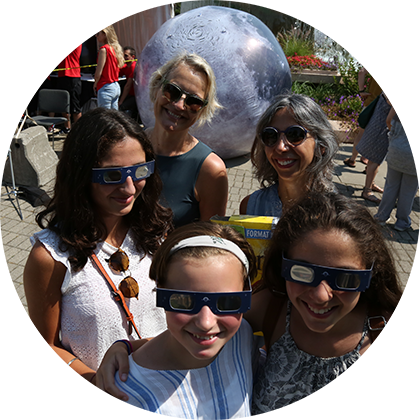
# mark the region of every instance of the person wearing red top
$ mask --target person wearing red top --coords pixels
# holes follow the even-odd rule
[[[119,109],[129,114],[130,116],[134,117],[138,114],[135,97],[134,87],[134,83],[133,81],[136,63],[136,53],[133,47],[126,46],[124,49],[124,60],[126,61],[125,65],[121,68],[119,72],[119,76],[125,76],[126,80],[123,90],[118,103]]]
[[[100,46],[98,54],[97,66],[94,78],[94,91],[96,92],[98,101],[98,107],[103,107],[109,109],[114,109],[118,110],[118,101],[121,91],[120,86],[118,82],[119,78],[119,70],[124,64],[123,50],[118,41],[118,39],[112,24],[95,35]]]

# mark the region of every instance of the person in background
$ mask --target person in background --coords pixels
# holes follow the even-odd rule
[[[61,115],[66,118],[68,122],[64,123],[64,127],[60,132],[60,134],[68,134],[70,131],[72,122],[75,123],[82,115],[82,111],[80,101],[82,93],[82,82],[80,78],[80,55],[82,51],[82,46],[81,33],[80,38],[76,35],[75,39],[70,39],[67,51],[59,52],[59,63],[63,65],[64,70],[58,72],[57,88],[69,91],[70,99],[70,114],[64,113]]]
[[[389,130],[386,123],[387,118],[392,106],[383,91],[382,92],[376,105],[372,116],[368,123],[356,148],[358,152],[368,160],[366,171],[365,185],[362,192],[361,197],[368,201],[378,205],[381,201],[373,192],[383,193],[383,189],[375,184],[374,182],[380,166],[384,160],[388,151],[389,141],[388,136]]]
[[[121,91],[119,83],[119,69],[123,67],[124,61],[123,51],[114,29],[112,24],[96,34],[96,37],[99,45],[99,49],[96,70],[94,76],[94,92],[96,93],[98,101],[98,107],[103,107],[109,109],[114,109],[118,110],[118,101]]]
[[[124,58],[125,62],[124,66],[120,69],[119,74],[120,77],[124,76],[126,80],[120,97],[118,103],[119,110],[126,112],[133,118],[138,114],[135,96],[134,85],[134,74],[136,66],[136,53],[134,48],[127,45],[124,49]]]
[[[390,142],[386,159],[387,163],[387,173],[383,196],[376,215],[374,217],[382,225],[386,224],[395,206],[397,207],[396,216],[396,222],[393,228],[398,231],[405,231],[411,227],[411,221],[410,214],[412,210],[414,199],[418,189],[418,179],[413,155],[409,144],[408,139],[401,122],[392,107],[387,119],[387,125],[390,130],[389,137]]]

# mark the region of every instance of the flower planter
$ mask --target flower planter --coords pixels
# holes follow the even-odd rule
[[[309,70],[305,69],[300,71],[298,70],[292,70],[291,72],[292,78],[292,82],[296,81],[303,82],[307,82],[315,84],[321,84],[334,83],[334,78],[338,78],[338,81],[340,81],[341,77],[338,71],[318,70]]]
[[[347,123],[341,121],[335,120],[329,120],[330,123],[336,135],[339,142],[340,143],[353,143],[354,138],[357,136],[359,129],[358,127],[356,130],[351,130],[350,125]]]

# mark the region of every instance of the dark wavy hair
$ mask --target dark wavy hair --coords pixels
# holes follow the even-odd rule
[[[273,118],[278,111],[285,108],[289,110],[298,124],[305,128],[315,138],[315,148],[313,160],[310,165],[306,168],[307,178],[307,190],[323,192],[325,191],[330,192],[336,190],[332,181],[334,165],[333,158],[338,150],[339,145],[333,129],[321,107],[310,98],[304,95],[290,93],[277,96],[260,118],[257,124],[256,134],[251,151],[251,159],[254,169],[254,173],[259,181],[262,188],[271,186],[279,181],[277,173],[268,160],[265,153],[265,147],[261,140],[260,135],[262,131],[265,127],[269,126]]]
[[[75,271],[83,268],[99,241],[107,235],[105,226],[96,214],[91,192],[91,178],[92,168],[98,167],[111,148],[128,137],[138,140],[146,154],[146,161],[152,161],[155,156],[150,142],[140,125],[124,113],[118,111],[97,108],[83,115],[74,125],[65,141],[61,156],[57,168],[53,197],[47,208],[36,215],[36,221],[41,228],[48,228],[58,234],[62,240],[61,249],[70,251],[70,261]],[[172,211],[160,205],[158,201],[162,187],[162,183],[156,170],[147,180],[143,191],[136,200],[130,213],[124,216],[133,233],[137,251],[152,254],[157,250],[163,237],[172,229]]]
[[[256,258],[252,248],[243,235],[227,225],[221,225],[207,221],[199,221],[178,228],[168,235],[167,239],[163,243],[154,256],[150,271],[150,278],[158,282],[159,286],[164,286],[171,261],[178,257],[191,258],[204,258],[213,255],[217,255],[230,254],[230,252],[221,249],[209,247],[194,247],[182,249],[169,257],[170,251],[176,244],[185,239],[197,236],[206,235],[218,237],[228,240],[236,244],[243,251],[249,262],[249,272],[247,276],[244,269],[244,283],[249,275],[251,283],[257,274]]]
[[[370,287],[360,295],[359,304],[366,302],[369,309],[378,310],[385,314],[392,314],[398,303],[402,294],[393,258],[378,225],[366,207],[342,195],[333,193],[321,194],[310,192],[300,201],[290,208],[280,219],[273,234],[268,251],[265,256],[261,288],[268,288],[274,293],[286,293],[286,280],[280,276],[282,261],[282,251],[287,256],[288,250],[304,238],[311,232],[318,229],[328,230],[337,229],[348,234],[355,242],[366,267],[373,267],[372,277]]]

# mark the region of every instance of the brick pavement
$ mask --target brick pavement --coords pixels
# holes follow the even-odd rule
[[[0,209],[1,231],[4,250],[9,271],[16,290],[23,305],[27,308],[22,279],[24,266],[31,248],[29,237],[39,229],[35,223],[35,215],[42,207],[33,207],[30,202],[21,197],[19,201],[24,220],[20,220],[15,206],[15,198],[10,199],[6,196],[2,196]],[[418,194],[412,211],[412,229],[405,232],[397,232],[391,228],[395,219],[395,210],[392,212],[390,224],[383,228],[383,233],[393,250],[402,284],[405,285],[408,279],[414,259],[417,245],[419,228],[419,214],[420,208]],[[258,182],[252,177],[252,167],[248,156],[227,160],[226,165],[228,169],[229,187],[229,199],[227,211],[227,215],[238,214],[240,201],[247,195],[259,187]],[[343,159],[350,156],[352,144],[342,144],[336,158],[337,167],[334,180],[340,192],[366,205],[374,214],[377,208],[375,204],[367,202],[360,197],[365,177],[362,173],[365,166],[358,161],[356,168],[348,168],[342,163]],[[380,168],[376,181],[379,186],[384,187],[386,168],[386,162]],[[51,186],[47,186],[42,188],[48,191]],[[56,142],[56,150],[60,150],[59,146]],[[5,194],[5,186],[0,190]]]

